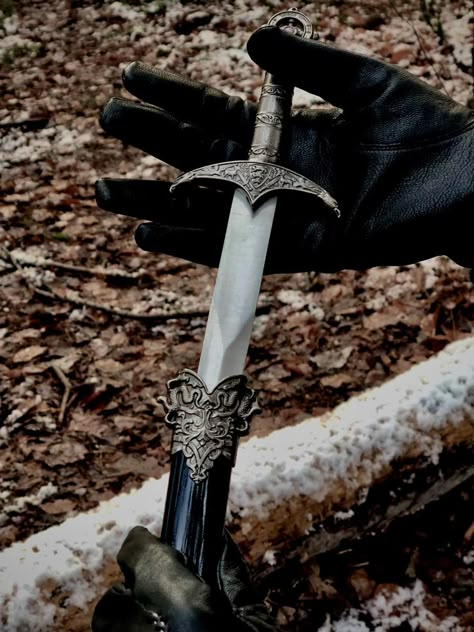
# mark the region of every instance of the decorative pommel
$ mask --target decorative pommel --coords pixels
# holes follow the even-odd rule
[[[232,376],[222,380],[210,393],[198,374],[188,369],[183,369],[176,378],[168,382],[168,400],[162,396],[158,400],[166,410],[165,423],[174,430],[172,442],[172,454],[182,450],[191,473],[191,478],[196,482],[205,480],[215,460],[221,456],[230,460],[233,466],[239,436],[248,433],[250,418],[260,411],[256,403],[256,392],[247,386],[247,378],[243,375]]]
[[[307,16],[301,12],[293,8],[276,13],[269,21],[266,25],[277,26],[281,29],[290,33],[293,35],[308,39],[311,39],[314,35],[313,25]]]

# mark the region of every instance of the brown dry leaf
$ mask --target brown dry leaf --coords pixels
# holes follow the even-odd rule
[[[355,569],[351,574],[348,579],[349,583],[353,587],[359,598],[362,601],[369,599],[372,595],[376,586],[376,582],[370,578],[366,570],[364,569]]]
[[[353,346],[347,346],[341,349],[336,349],[330,350],[310,356],[310,359],[317,364],[318,368],[325,370],[339,369],[345,366],[354,348]]]
[[[78,224],[85,226],[90,226],[97,223],[98,221],[98,217],[93,215],[86,215],[88,216],[84,216],[77,219]]]
[[[97,280],[93,280],[83,285],[83,291],[88,295],[92,295],[96,299],[107,301],[112,301],[116,300],[118,296],[118,292],[113,288],[107,287],[104,283]]]
[[[76,505],[74,502],[68,499],[62,499],[60,498],[50,502],[46,502],[41,505],[41,509],[46,513],[52,515],[67,513],[75,509]]]
[[[108,375],[117,373],[123,371],[125,365],[111,358],[105,358],[96,361],[95,366],[99,372],[103,373]]]
[[[321,385],[325,387],[338,388],[345,385],[352,383],[353,379],[351,376],[345,373],[337,373],[337,374],[325,377],[320,380]]]
[[[102,437],[106,435],[110,432],[109,428],[103,418],[98,415],[95,415],[91,412],[84,412],[79,409],[74,409],[69,415],[69,422],[68,427],[71,432],[83,432],[90,436]]]
[[[319,565],[316,561],[312,561],[307,564],[307,576],[313,592],[319,597],[324,598],[322,597],[330,598],[337,595],[337,591],[332,584],[320,577],[320,569]]]
[[[48,446],[44,445],[38,449],[34,449],[36,460],[41,460],[50,467],[54,467],[62,465],[68,465],[83,460],[88,451],[84,445],[78,441],[69,438],[61,442],[53,444]]]
[[[44,354],[49,348],[38,345],[32,345],[24,348],[15,353],[12,359],[14,363],[30,362],[32,360]]]
[[[368,316],[363,316],[363,325],[366,329],[371,330],[379,329],[391,325],[404,324],[410,326],[420,325],[421,319],[422,317],[413,306],[395,304]]]
[[[341,284],[331,284],[323,289],[321,293],[321,298],[322,296],[323,301],[328,302],[332,301],[337,298],[343,296],[348,293],[348,289]]]
[[[10,205],[6,205],[2,206],[1,213],[3,219],[5,220],[9,220],[13,217],[17,210],[15,205],[11,204]]]
[[[313,371],[309,365],[304,357],[296,356],[291,356],[283,359],[283,366],[293,374],[301,376],[308,377],[312,375]]]
[[[52,364],[53,364],[60,369],[65,373],[68,373],[71,369],[81,357],[79,351],[73,350],[62,357],[54,360]]]
[[[109,341],[110,346],[116,346],[121,347],[127,344],[128,342],[128,336],[123,332],[115,332],[111,337]]]
[[[123,415],[116,415],[113,419],[113,423],[117,428],[119,432],[128,431],[133,429],[140,425],[140,426],[144,424],[144,420],[140,419],[136,417]]]
[[[21,342],[29,338],[36,338],[41,337],[41,331],[36,328],[26,328],[12,333],[9,337],[10,342]]]
[[[130,475],[128,474],[142,475],[148,477],[157,476],[158,466],[156,459],[152,457],[146,457],[129,454],[125,454],[120,456],[115,462],[112,467],[114,473],[119,476]]]
[[[49,369],[49,363],[45,362],[40,362],[40,363],[29,365],[25,365],[21,370],[22,375],[31,375],[40,374]]]
[[[383,595],[386,599],[390,600],[393,596],[395,594],[400,591],[400,585],[398,584],[388,582],[386,583],[381,583],[377,585],[374,592],[374,596]]]

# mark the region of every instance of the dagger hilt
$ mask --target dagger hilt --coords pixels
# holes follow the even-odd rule
[[[280,82],[276,76],[266,72],[258,104],[254,132],[248,158],[251,162],[278,163],[283,130],[290,116],[293,93],[293,87]],[[282,30],[287,31],[297,36],[309,39],[313,38],[313,26],[307,16],[295,9],[292,9],[275,14],[269,21],[267,26],[276,26]]]
[[[230,161],[203,166],[183,174],[170,186],[171,195],[182,185],[191,183],[206,184],[218,181],[243,189],[251,206],[255,208],[267,198],[281,191],[310,194],[318,198],[340,218],[340,212],[335,199],[322,187],[303,176],[278,164],[283,133],[290,116],[294,88],[281,82],[272,73],[266,73],[258,104],[253,136],[247,161]],[[276,13],[266,25],[276,26],[295,35],[309,39],[313,38],[313,27],[309,19],[302,13],[294,9]]]

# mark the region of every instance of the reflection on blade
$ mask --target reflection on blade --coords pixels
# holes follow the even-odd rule
[[[252,209],[243,190],[236,189],[233,199],[203,344],[198,373],[210,391],[224,378],[243,373],[262,277],[277,199],[275,195],[262,203],[256,210]]]

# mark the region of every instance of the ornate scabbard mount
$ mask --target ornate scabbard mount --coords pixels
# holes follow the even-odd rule
[[[206,479],[213,464],[220,456],[227,458],[233,464],[239,436],[248,433],[250,418],[260,411],[256,403],[256,392],[247,386],[247,378],[243,375],[232,376],[223,380],[210,393],[198,374],[188,369],[183,369],[176,378],[168,382],[168,399],[161,396],[158,400],[166,410],[165,423],[174,430],[171,453],[183,451],[193,481],[198,482]]]

